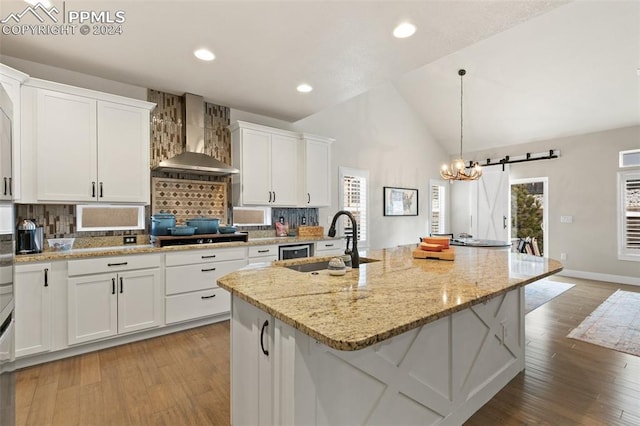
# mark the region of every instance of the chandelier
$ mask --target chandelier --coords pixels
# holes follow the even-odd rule
[[[462,156],[463,134],[463,77],[466,73],[465,69],[461,69],[457,72],[460,77],[460,129],[460,154],[459,158],[454,160],[450,165],[443,164],[441,168],[440,174],[443,179],[450,180],[460,180],[464,181],[471,180],[478,180],[482,175],[482,170],[479,164],[470,162],[468,167],[466,166]]]

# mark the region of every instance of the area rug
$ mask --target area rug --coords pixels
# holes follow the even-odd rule
[[[544,304],[573,287],[574,284],[559,282],[548,279],[542,279],[525,286],[525,315]]]
[[[640,293],[617,290],[582,322],[579,326],[569,333],[568,337],[605,347],[637,356],[640,356]]]

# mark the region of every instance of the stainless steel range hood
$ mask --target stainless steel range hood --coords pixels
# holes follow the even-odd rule
[[[154,170],[169,172],[179,172],[203,175],[216,175],[221,176],[235,174],[239,173],[239,170],[216,159],[208,155],[204,154],[204,102],[201,96],[190,94],[184,94],[185,116],[185,121],[186,125],[185,129],[186,137],[185,152],[177,155],[160,163]]]

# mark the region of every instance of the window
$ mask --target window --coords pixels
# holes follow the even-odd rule
[[[77,227],[77,231],[104,231],[127,230],[140,230],[145,229],[145,210],[144,206],[118,205],[76,205]]]
[[[341,209],[350,212],[354,217],[358,225],[358,245],[365,248],[368,243],[368,183],[369,175],[368,171],[348,168],[340,167],[340,195]],[[351,227],[351,223],[347,217],[341,220],[341,227],[343,231],[343,235],[353,235],[353,231]]]
[[[618,217],[618,259],[623,260],[640,261],[640,171],[618,172],[618,198],[619,202]]]
[[[446,192],[447,188],[444,181],[434,180],[430,180],[430,208],[429,215],[430,225],[429,230],[431,234],[440,234],[447,233],[447,201],[448,203]]]

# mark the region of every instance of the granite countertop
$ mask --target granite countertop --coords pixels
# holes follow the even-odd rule
[[[162,248],[148,244],[144,245],[131,245],[74,249],[66,251],[46,251],[42,253],[15,256],[15,263],[47,262],[45,261],[68,260],[106,256],[116,256],[136,254],[155,253],[162,253],[189,250],[201,250],[205,249],[237,247],[275,244],[276,245],[295,244],[307,242],[312,242],[323,241],[342,238],[334,238],[326,236],[320,237],[277,237],[251,238],[246,242],[226,242],[206,244],[183,245],[162,247]]]
[[[361,252],[360,256],[381,261],[363,264],[342,276],[330,276],[327,270],[302,273],[282,266],[314,262],[320,258],[312,258],[281,261],[259,266],[249,266],[219,279],[218,285],[280,320],[334,349],[343,350],[358,350],[469,307],[562,270],[562,264],[555,260],[511,252],[505,249],[492,249],[456,247],[456,260],[412,259],[413,245],[398,248]]]

